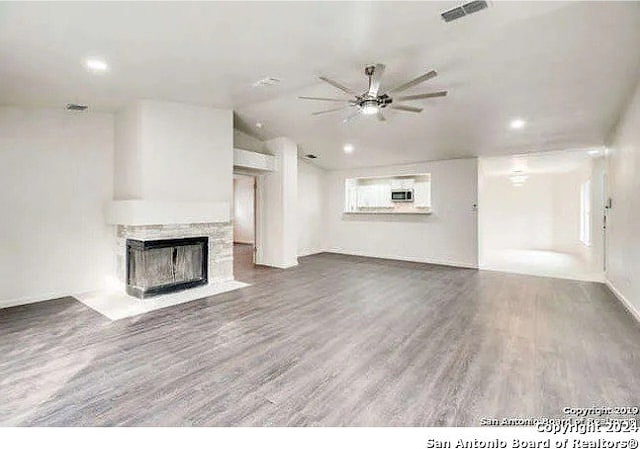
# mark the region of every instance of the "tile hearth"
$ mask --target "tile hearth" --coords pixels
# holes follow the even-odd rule
[[[73,295],[78,301],[98,312],[107,318],[113,321],[146,313],[151,311],[208,297],[250,286],[250,284],[231,280],[189,289],[174,293],[158,296],[143,300],[132,297],[121,291],[113,291],[103,290]]]

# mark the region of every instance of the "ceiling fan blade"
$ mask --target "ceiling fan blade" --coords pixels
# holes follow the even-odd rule
[[[437,76],[437,72],[434,70],[426,73],[412,80],[400,85],[393,88],[386,93],[400,92],[405,90],[411,87],[426,81]]]
[[[405,96],[395,98],[399,101],[415,100],[431,98],[438,97],[442,97],[447,95],[447,91],[439,91],[437,92],[420,94]]]
[[[321,76],[318,78],[351,95],[356,96],[358,96],[357,95],[354,91],[338,82],[323,76]]]
[[[377,113],[377,117],[379,121],[386,121],[386,119],[383,114],[382,112],[383,111],[379,109]]]
[[[368,94],[373,97],[377,96],[380,88],[380,84],[383,73],[384,73],[385,67],[383,64],[377,64],[374,66],[372,66],[373,71],[370,76],[369,83],[369,89]]]
[[[298,99],[313,100],[325,101],[340,102],[349,103],[353,101],[351,100],[343,99],[331,98],[319,97],[299,96]]]
[[[349,108],[351,106],[342,106],[344,107],[335,108],[327,110],[314,112],[310,115],[319,115],[332,112],[338,111]]]
[[[361,110],[359,108],[358,110],[344,119],[343,118],[343,123],[347,123],[353,119],[361,114]]]
[[[392,105],[389,107],[395,110],[398,110],[418,113],[423,111],[423,109],[421,108],[414,107],[403,105]]]

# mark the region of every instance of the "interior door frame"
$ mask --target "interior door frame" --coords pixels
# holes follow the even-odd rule
[[[611,206],[610,201],[608,194],[608,182],[607,167],[605,162],[602,177],[602,213],[603,215],[602,220],[602,264],[603,272],[606,273],[607,269],[607,239],[608,217],[608,212]]]
[[[252,182],[253,190],[253,219],[254,237],[254,241],[252,247],[252,261],[253,265],[256,265],[257,261],[258,234],[258,228],[257,224],[258,220],[257,206],[258,202],[257,185],[257,176],[253,176],[253,184]]]
[[[242,170],[234,167],[233,175],[238,175],[247,176],[253,178],[253,186],[254,196],[253,213],[254,221],[253,225],[254,229],[254,242],[252,246],[252,261],[254,265],[259,265],[262,255],[263,229],[263,196],[262,192],[263,174],[254,172],[249,170]]]

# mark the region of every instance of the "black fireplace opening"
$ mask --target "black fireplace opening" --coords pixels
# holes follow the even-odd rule
[[[143,298],[182,290],[208,284],[208,237],[194,237],[190,238],[155,240],[144,240],[126,239],[126,289],[128,294],[139,298]]]

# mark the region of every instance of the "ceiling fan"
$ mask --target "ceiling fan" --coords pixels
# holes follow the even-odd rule
[[[346,93],[355,97],[355,99],[347,99],[300,96],[299,99],[337,102],[346,104],[342,107],[311,113],[317,115],[353,108],[357,109],[343,121],[347,122],[360,114],[367,115],[376,115],[379,121],[386,121],[382,112],[384,108],[416,113],[420,113],[423,109],[417,107],[396,103],[404,101],[418,100],[446,96],[448,91],[442,91],[402,96],[392,97],[391,95],[399,93],[437,76],[437,72],[432,70],[416,78],[401,84],[381,93],[380,85],[385,66],[380,64],[366,66],[364,72],[368,79],[368,90],[361,94],[338,82],[323,76],[318,77],[322,80]]]

